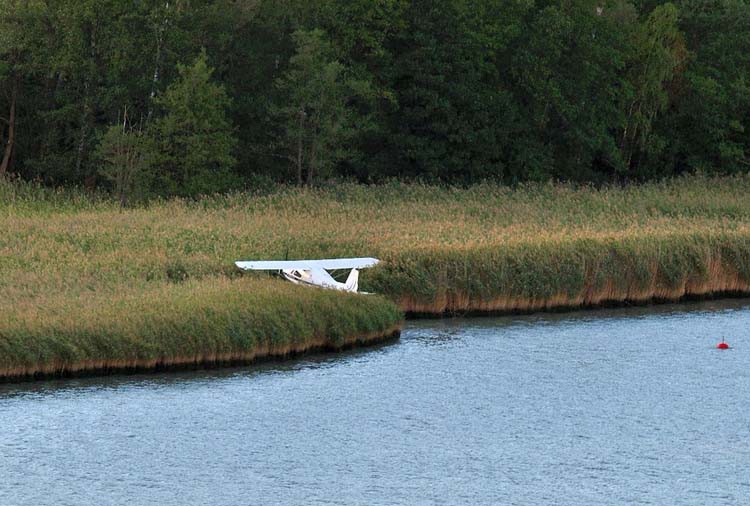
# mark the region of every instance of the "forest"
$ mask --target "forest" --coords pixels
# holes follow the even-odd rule
[[[397,179],[466,186],[478,182],[570,181],[597,184],[653,180],[689,173],[716,175],[750,172],[750,1],[739,0],[335,0],[0,0],[0,176],[111,192],[124,204],[153,196],[193,196],[287,184],[320,185],[332,181],[376,183]]]

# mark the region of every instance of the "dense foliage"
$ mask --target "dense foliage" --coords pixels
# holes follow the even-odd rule
[[[114,190],[124,205],[130,198],[152,194],[187,196],[278,182],[316,183],[331,177],[373,182],[394,177],[461,183],[492,180],[508,183],[529,180],[620,181],[658,178],[693,171],[726,173],[750,171],[750,2],[746,0],[457,0],[63,0],[0,0],[0,174],[13,173],[50,184],[80,184]]]

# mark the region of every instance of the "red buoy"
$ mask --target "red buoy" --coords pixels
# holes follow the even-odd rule
[[[729,349],[729,346],[723,339],[722,342],[717,345],[717,348],[720,349]]]

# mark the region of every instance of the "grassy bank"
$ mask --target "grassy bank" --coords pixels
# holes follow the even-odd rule
[[[93,294],[83,294],[73,299],[63,296],[50,296],[13,307],[0,317],[0,377],[11,378],[123,370],[149,370],[174,367],[245,363],[259,358],[286,356],[317,349],[335,349],[382,340],[398,334],[401,314],[393,304],[381,297],[368,297],[317,290],[303,290],[276,280],[232,280],[214,277],[177,284],[157,283],[145,290],[125,288],[123,292],[104,299]]]
[[[98,306],[125,298],[133,304],[163,290],[155,299],[169,301],[220,285],[212,296],[218,300],[237,286],[220,283],[260,282],[258,292],[271,285],[267,276],[243,276],[232,266],[235,259],[377,256],[386,261],[379,267],[362,273],[362,288],[384,294],[407,312],[437,314],[446,312],[530,310],[664,299],[721,293],[750,293],[750,176],[716,179],[698,177],[625,188],[578,188],[562,185],[535,185],[512,189],[484,184],[464,190],[400,184],[372,187],[344,185],[320,190],[285,189],[265,197],[242,194],[204,199],[198,202],[172,201],[121,211],[114,203],[75,192],[57,192],[24,185],[0,182],[0,298],[4,303],[1,327],[4,350],[21,350],[10,345],[30,322],[37,320],[37,337],[63,325],[43,309],[69,303],[68,318],[96,322],[88,331],[107,327],[108,316]],[[147,332],[151,321],[165,310],[130,326],[132,335]],[[379,331],[389,329],[398,318],[391,314],[380,323]],[[276,302],[260,304],[275,316]],[[307,293],[291,288],[296,297],[312,297]],[[181,312],[188,317],[191,312],[187,305]]]

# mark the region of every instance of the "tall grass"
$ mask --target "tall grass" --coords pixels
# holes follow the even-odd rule
[[[462,189],[396,183],[380,186],[343,185],[317,190],[284,188],[270,195],[233,194],[192,201],[170,200],[123,211],[106,199],[76,191],[50,190],[22,183],[0,182],[0,297],[6,308],[0,328],[5,340],[15,332],[12,322],[22,314],[36,314],[41,324],[50,320],[41,309],[66,300],[77,319],[87,322],[97,306],[127,295],[137,300],[156,290],[165,290],[166,299],[201,288],[202,284],[242,277],[232,263],[238,259],[283,259],[372,255],[385,260],[380,267],[362,272],[362,288],[383,294],[410,312],[533,310],[552,307],[675,298],[721,292],[750,292],[750,176],[719,178],[696,176],[638,186],[596,188],[549,184],[508,188],[488,184]],[[265,284],[268,277],[244,275]]]
[[[397,332],[401,313],[392,303],[380,297],[368,297],[321,290],[306,290],[275,280],[211,278],[178,284],[157,283],[145,290],[128,289],[107,299],[92,296],[76,299],[60,296],[45,296],[35,304],[28,303],[5,312],[0,317],[0,377],[10,378],[39,375],[58,375],[83,371],[104,371],[126,369],[150,369],[170,366],[244,362],[260,357],[281,356],[313,349],[336,349],[387,337]]]

